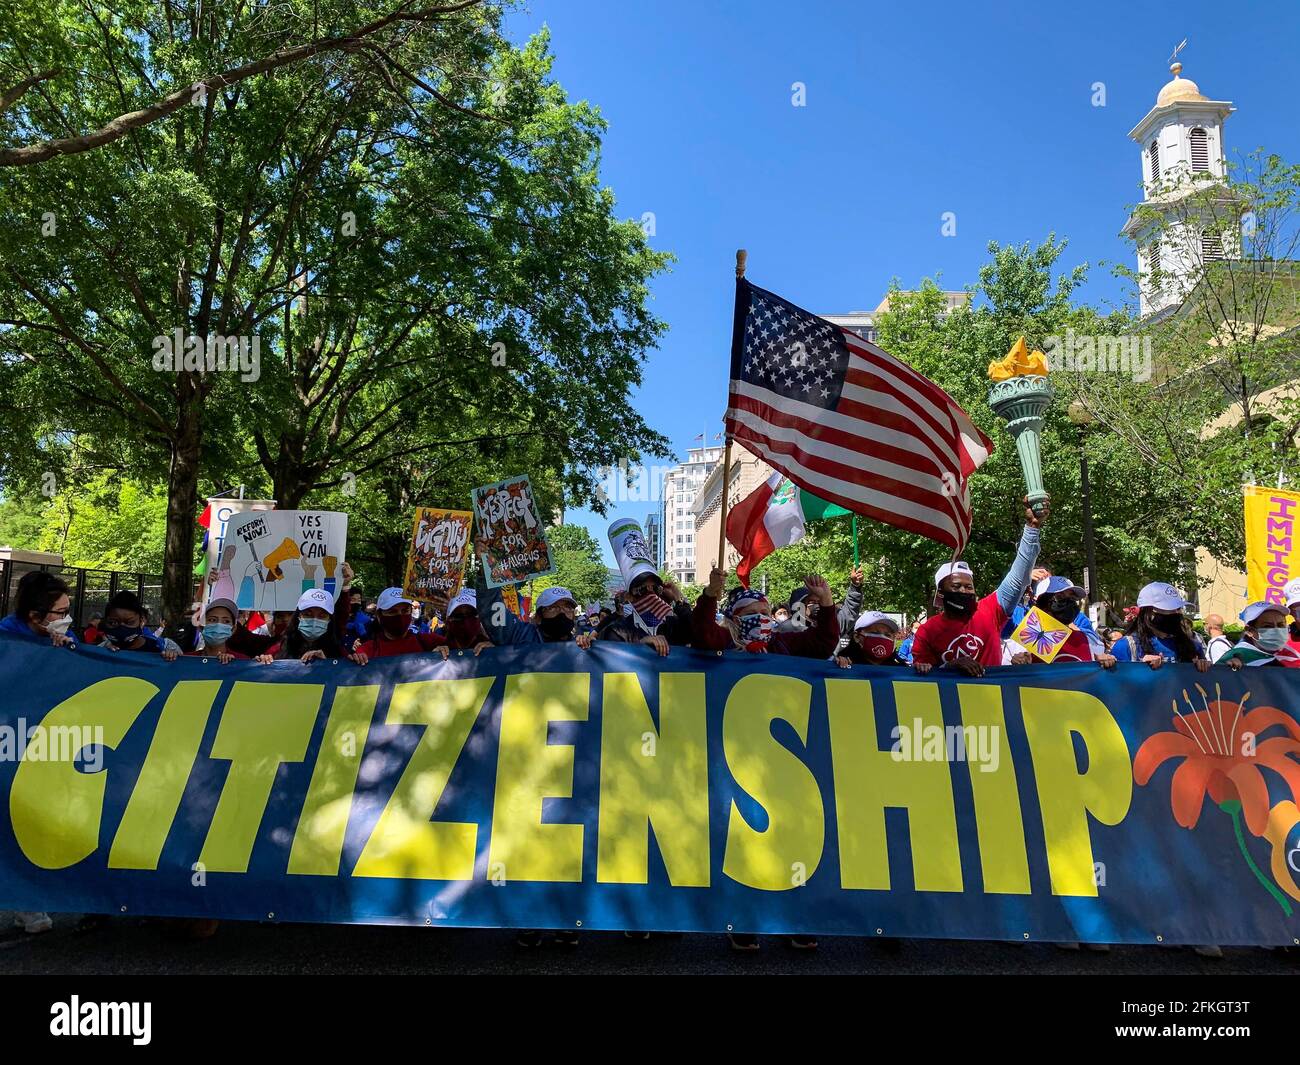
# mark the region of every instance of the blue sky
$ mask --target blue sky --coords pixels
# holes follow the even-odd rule
[[[535,0],[508,23],[516,40],[548,25],[556,58],[554,75],[572,98],[590,100],[609,122],[601,171],[625,218],[654,214],[653,247],[673,252],[679,261],[654,284],[654,309],[671,330],[649,359],[637,402],[650,423],[669,437],[681,457],[700,432],[719,433],[725,404],[735,249],[750,250],[749,279],[819,314],[874,308],[894,276],[907,288],[928,276],[955,290],[972,283],[989,242],[1038,242],[1052,231],[1070,240],[1063,262],[1093,266],[1084,299],[1100,305],[1129,303],[1128,285],[1111,275],[1111,262],[1129,262],[1129,250],[1118,234],[1141,183],[1139,149],[1126,138],[1170,76],[1167,56],[1185,36],[1184,71],[1209,98],[1232,100],[1238,109],[1225,126],[1229,155],[1263,146],[1291,161],[1300,160],[1300,122],[1296,122],[1300,5],[1285,0],[1232,7],[1196,0],[1176,4],[1097,2],[1081,7],[1035,4],[978,5],[937,0],[918,6],[835,2],[662,0],[641,4],[588,0]],[[604,530],[613,516],[644,518],[654,504],[632,503],[604,518],[576,509],[567,518],[588,525],[609,554]],[[940,235],[944,211],[956,214],[956,236]],[[806,86],[806,106],[792,106],[793,83]],[[1105,106],[1092,106],[1096,82],[1105,85]]]

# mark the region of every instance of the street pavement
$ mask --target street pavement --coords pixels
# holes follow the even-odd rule
[[[1203,959],[1187,948],[1119,946],[1106,953],[1064,950],[1048,944],[909,939],[893,946],[863,938],[827,937],[816,951],[794,951],[783,937],[763,937],[761,951],[745,954],[730,951],[724,935],[657,935],[645,942],[629,941],[619,933],[585,932],[576,948],[549,942],[533,950],[515,946],[513,933],[497,930],[224,922],[209,940],[183,939],[170,921],[117,917],[84,931],[76,915],[57,915],[54,930],[34,937],[11,927],[13,915],[0,910],[0,974],[448,974],[947,974],[1088,974],[1159,975],[1300,974],[1300,952],[1226,947],[1224,959]]]

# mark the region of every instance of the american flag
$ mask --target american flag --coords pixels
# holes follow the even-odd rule
[[[649,592],[632,602],[632,607],[644,616],[648,615],[655,617],[660,623],[672,613],[672,606],[653,592]]]
[[[737,283],[727,432],[808,492],[870,518],[928,537],[961,552],[969,538],[972,519],[966,479],[992,453],[993,445],[949,395],[925,377],[845,327],[832,324],[741,278]]]

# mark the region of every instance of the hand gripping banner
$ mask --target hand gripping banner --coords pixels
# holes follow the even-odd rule
[[[83,649],[73,651],[3,639],[0,655],[0,908],[294,921],[502,927],[774,932],[1027,940],[1294,945],[1300,937],[1300,675],[1287,669],[1211,670],[1063,664],[995,669],[979,680],[781,657],[674,650],[664,659],[637,645],[547,645],[460,655],[263,666]]]

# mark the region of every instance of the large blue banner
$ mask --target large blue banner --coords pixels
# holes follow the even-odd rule
[[[506,927],[770,932],[1153,943],[1292,944],[1300,940],[1300,771],[1299,674],[1286,669],[1101,668],[1079,664],[1001,669],[975,680],[790,658],[677,650],[659,659],[647,647],[554,645],[372,662],[257,665],[48,647],[3,639],[0,661],[0,908],[300,921]]]

